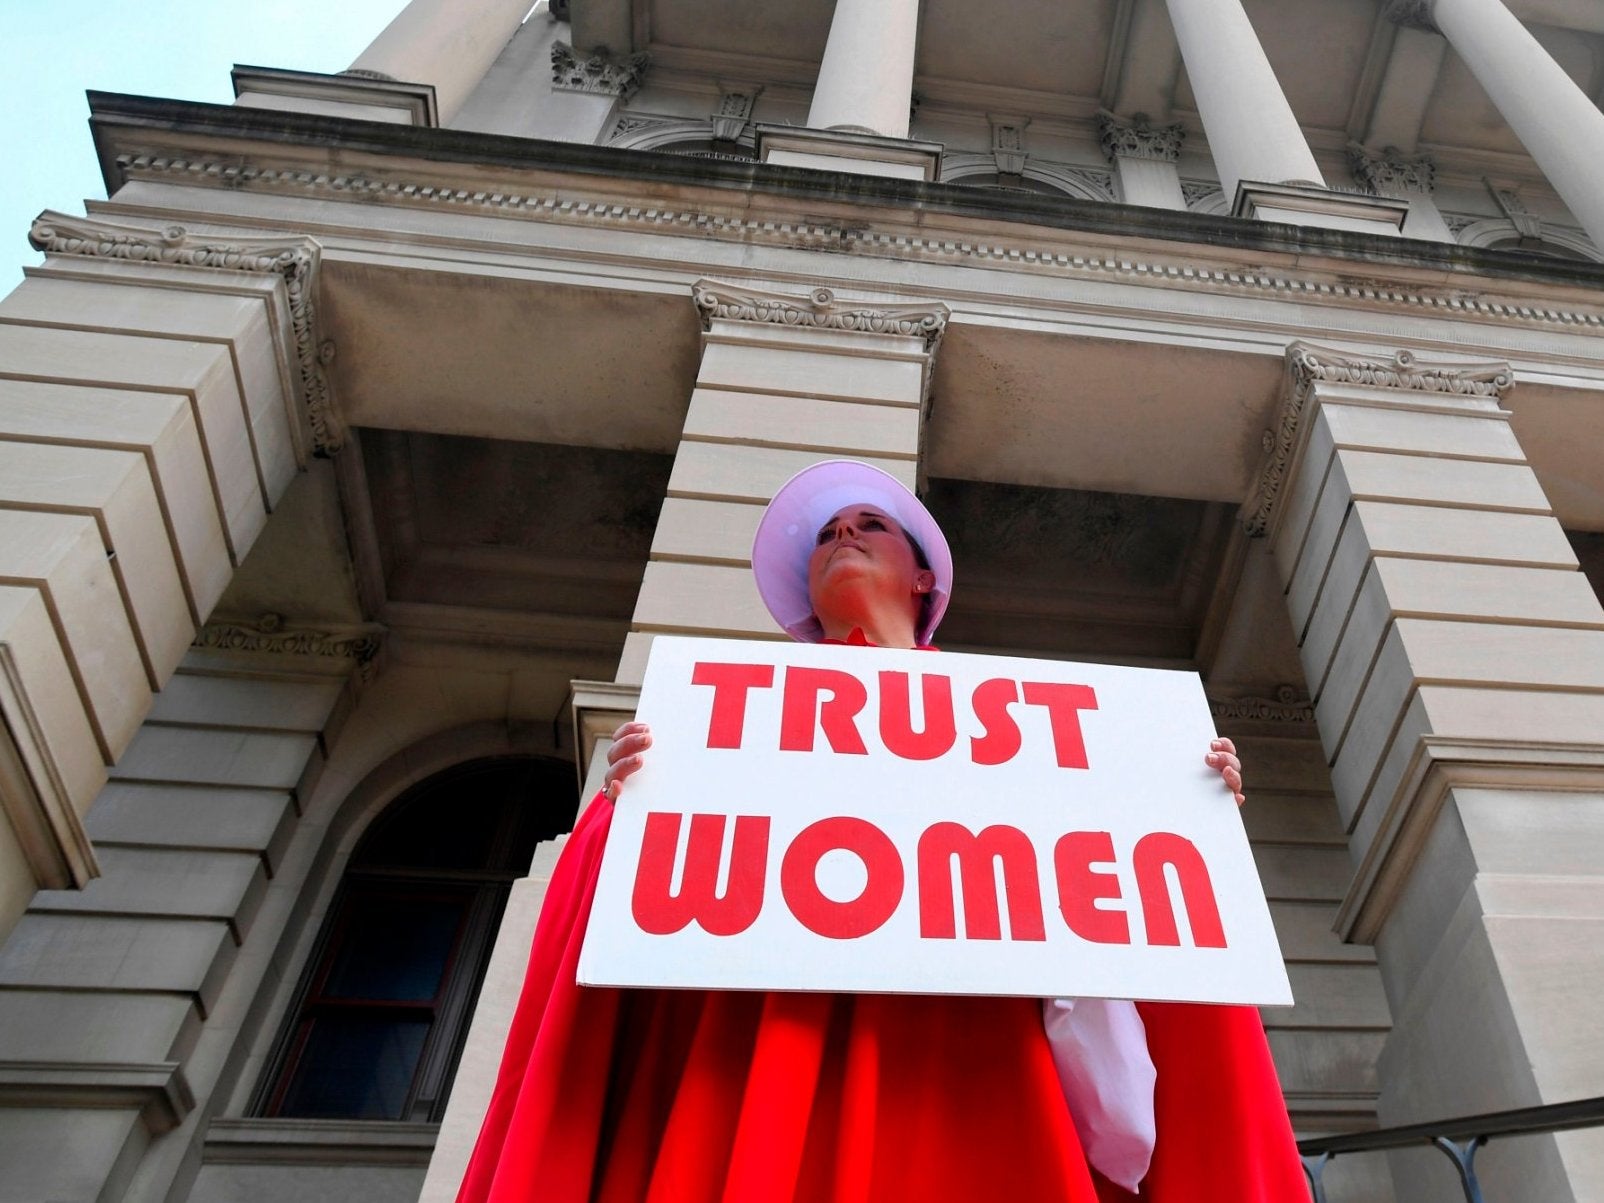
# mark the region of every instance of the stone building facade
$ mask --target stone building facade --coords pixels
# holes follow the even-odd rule
[[[760,507],[787,475],[821,456],[859,456],[919,488],[952,535],[959,573],[945,647],[1195,668],[1249,764],[1248,824],[1299,1002],[1264,1015],[1294,1121],[1311,1134],[1597,1095],[1604,1080],[1604,636],[1604,120],[1604,13],[1589,0],[794,0],[414,0],[344,74],[236,66],[234,107],[91,93],[92,127],[109,194],[82,218],[47,211],[30,232],[43,257],[0,310],[0,1201],[450,1200],[485,1102],[547,873],[658,632],[776,639],[745,566]],[[1604,1133],[1494,1143],[1480,1159],[1488,1199],[1604,1199]],[[1332,1200],[1425,1203],[1458,1197],[1448,1162],[1429,1150],[1339,1159],[1328,1178]]]

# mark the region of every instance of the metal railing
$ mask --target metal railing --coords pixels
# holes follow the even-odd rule
[[[1491,1139],[1526,1134],[1540,1134],[1604,1125],[1604,1096],[1369,1131],[1308,1139],[1297,1142],[1315,1203],[1328,1203],[1322,1180],[1325,1168],[1337,1155],[1430,1145],[1448,1156],[1458,1173],[1466,1203],[1485,1203],[1474,1165],[1476,1152]]]

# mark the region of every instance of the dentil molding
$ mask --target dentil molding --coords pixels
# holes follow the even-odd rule
[[[118,225],[91,217],[76,217],[48,210],[36,217],[28,236],[33,247],[45,253],[155,263],[192,268],[279,275],[285,282],[298,370],[315,450],[329,455],[341,448],[345,431],[336,414],[325,368],[333,355],[333,345],[317,338],[315,297],[321,250],[316,240],[306,236],[271,239],[226,239],[191,233],[177,224],[159,230]]]
[[[427,209],[442,208],[557,224],[631,229],[763,245],[927,261],[1002,263],[1011,269],[1123,280],[1210,293],[1251,293],[1515,322],[1604,330],[1604,312],[1468,294],[1464,289],[1393,286],[1362,280],[1305,278],[1259,267],[1204,266],[1191,257],[1087,251],[1063,248],[1044,238],[1029,242],[920,234],[811,219],[773,220],[670,204],[623,203],[564,194],[547,195],[445,186],[425,180],[390,178],[360,171],[334,172],[142,153],[118,155],[116,164],[125,177],[319,196],[334,200],[380,201]],[[1197,185],[1216,196],[1218,185]],[[1190,201],[1193,184],[1182,182]]]
[[[1286,353],[1286,393],[1274,428],[1264,433],[1265,460],[1255,489],[1243,512],[1242,523],[1250,536],[1265,536],[1292,463],[1308,398],[1319,383],[1355,385],[1389,390],[1501,400],[1514,383],[1513,371],[1506,362],[1467,364],[1418,361],[1409,350],[1400,350],[1387,360],[1328,349],[1301,341],[1290,343]]]
[[[778,293],[703,279],[693,284],[693,296],[706,330],[714,318],[865,333],[910,336],[922,339],[927,353],[934,354],[951,310],[939,302],[880,308],[837,300],[832,290],[820,286],[804,297]]]

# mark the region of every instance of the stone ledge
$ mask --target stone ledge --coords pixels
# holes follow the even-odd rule
[[[205,1164],[423,1166],[429,1163],[440,1130],[438,1123],[357,1120],[239,1118],[211,1120],[201,1156]]]
[[[141,1063],[43,1061],[0,1061],[0,1105],[15,1107],[87,1108],[137,1108],[149,1129],[157,1134],[172,1130],[193,1110],[196,1102],[181,1065],[175,1062]]]

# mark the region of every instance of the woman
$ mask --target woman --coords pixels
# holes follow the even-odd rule
[[[1000,1199],[1053,1203],[1304,1203],[1306,1190],[1258,1015],[1248,1008],[1055,1002],[1046,1009],[1060,1056],[1044,1031],[1042,1003],[1029,999],[580,989],[573,982],[613,801],[650,746],[650,731],[631,722],[614,737],[604,791],[585,812],[563,852],[547,896],[495,1093],[458,1203],[863,1203],[905,1199],[931,1203]],[[894,479],[865,465],[833,460],[804,470],[780,489],[760,523],[752,561],[762,598],[780,625],[799,640],[926,648],[951,595],[952,567],[945,539],[924,507]],[[1239,764],[1228,741],[1216,741],[1207,757],[1241,802]],[[1090,1166],[1080,1132],[1095,1137]]]

